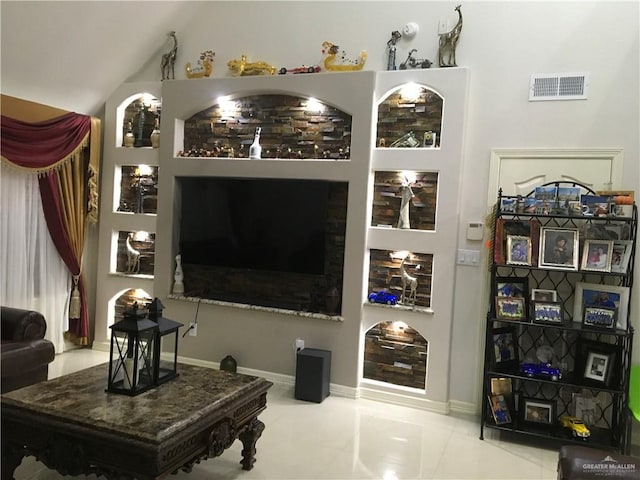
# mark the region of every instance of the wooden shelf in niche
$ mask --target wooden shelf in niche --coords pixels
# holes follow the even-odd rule
[[[154,275],[155,251],[155,233],[128,231],[118,231],[118,238],[116,272],[132,275]]]
[[[417,147],[425,147],[438,148],[441,144],[441,137],[444,99],[438,93],[425,87],[414,85],[410,94],[407,93],[408,84],[394,91],[378,105],[378,116],[376,145],[380,147],[388,147],[411,131],[418,142]],[[428,131],[435,133],[435,140],[434,144],[425,143],[425,135]]]
[[[158,166],[130,165],[122,165],[121,170],[120,197],[119,201],[118,212],[124,212],[153,214],[157,214],[158,176]]]
[[[408,183],[412,193],[409,205],[409,218],[411,229],[435,231],[436,210],[438,179],[438,173],[432,172],[376,171],[374,178],[374,191],[371,226],[398,227],[399,218],[402,202],[404,184]],[[414,178],[409,178],[407,183],[408,175]]]
[[[124,111],[124,115],[122,127],[122,140],[121,147],[125,147],[126,135],[129,130],[129,123],[134,137],[134,147],[138,148],[143,147],[152,147],[151,134],[155,128],[156,118],[160,123],[161,113],[161,102],[156,98],[148,94],[141,94],[127,105]]]
[[[401,298],[403,285],[402,280],[401,261],[397,256],[398,251],[371,249],[368,287],[368,293],[383,291],[387,291]],[[405,269],[410,276],[417,278],[417,285],[415,307],[430,308],[431,304],[432,276],[433,254],[414,253],[409,252],[405,264]]]
[[[185,121],[184,130],[184,146],[177,156],[247,158],[249,147],[253,141],[256,127],[261,127],[260,143],[262,147],[262,158],[285,159],[349,159],[350,153],[352,116],[332,106],[303,97],[284,95],[265,94],[242,97],[218,104],[197,113]]]

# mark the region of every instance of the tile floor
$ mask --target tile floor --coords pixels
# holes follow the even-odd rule
[[[540,444],[536,446],[521,441],[519,437],[506,437],[493,430],[485,431],[485,441],[479,440],[479,422],[476,417],[455,414],[445,415],[363,399],[355,400],[331,396],[319,404],[294,400],[291,387],[276,385],[269,390],[267,409],[259,417],[267,426],[257,445],[256,463],[252,471],[243,471],[239,465],[241,444],[238,440],[221,456],[196,465],[191,473],[180,473],[168,478],[177,480],[232,479],[244,480],[263,479],[283,480],[358,479],[401,480],[410,479],[443,479],[470,480],[474,479],[551,480],[556,478],[557,447]],[[50,369],[51,378],[108,361],[107,353],[88,350],[76,350],[57,356]],[[28,456],[15,472],[15,480],[47,480],[63,478]]]

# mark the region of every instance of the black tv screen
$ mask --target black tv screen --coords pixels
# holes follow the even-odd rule
[[[208,177],[180,177],[179,182],[181,194],[179,246],[183,264],[203,265],[252,270],[263,270],[311,274],[325,274],[326,236],[330,181],[308,180]]]

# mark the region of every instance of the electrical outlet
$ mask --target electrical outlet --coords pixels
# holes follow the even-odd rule
[[[295,351],[298,352],[301,350],[303,350],[305,347],[305,343],[303,339],[297,338],[294,343]]]
[[[192,322],[190,323],[189,336],[197,336],[197,323]]]

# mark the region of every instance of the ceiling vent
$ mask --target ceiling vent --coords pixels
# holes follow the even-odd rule
[[[588,73],[566,73],[564,74],[535,74],[531,76],[529,101],[569,100],[574,100],[587,99],[588,81]]]

